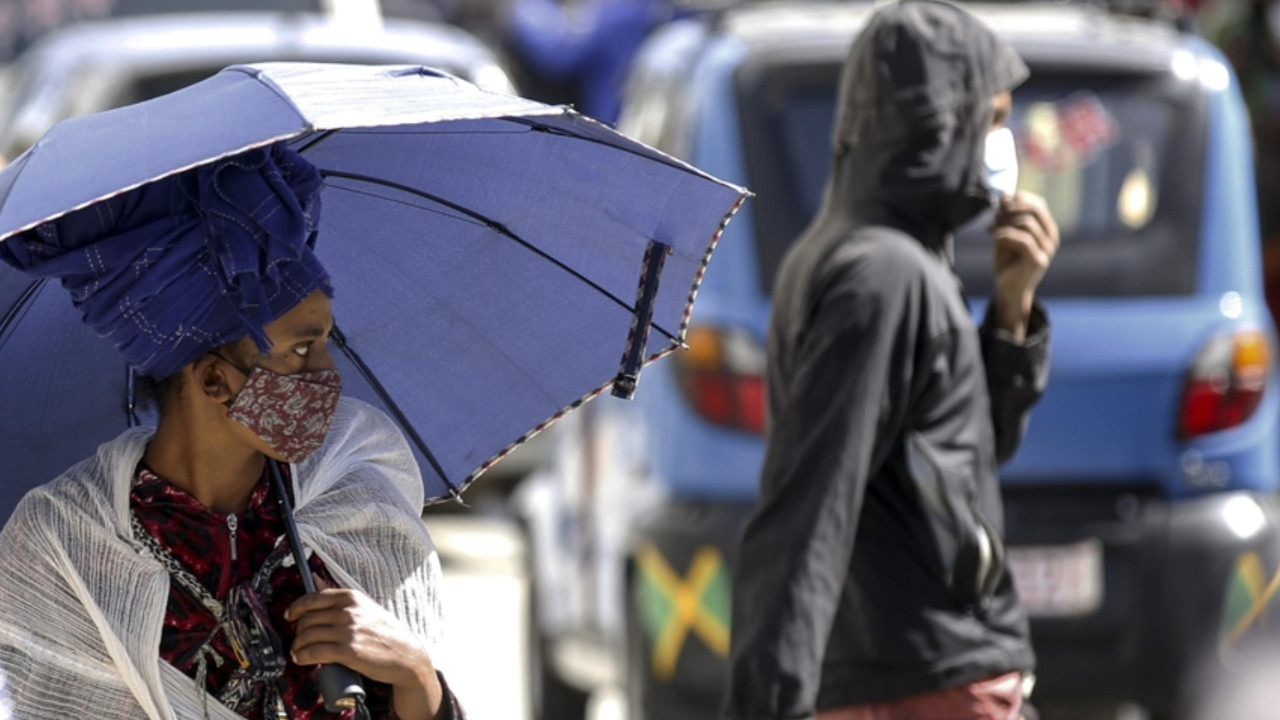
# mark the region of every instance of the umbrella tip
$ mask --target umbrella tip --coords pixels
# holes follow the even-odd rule
[[[470,509],[470,506],[464,501],[460,492],[456,488],[450,487],[449,490],[450,495],[454,502],[465,508]]]

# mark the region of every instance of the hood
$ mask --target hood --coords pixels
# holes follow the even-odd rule
[[[1027,67],[1012,49],[974,16],[956,6],[933,0],[907,0],[878,10],[854,43],[843,69],[834,132],[835,158],[824,209],[854,212],[863,219],[897,225],[929,245],[942,243],[950,232],[991,206],[982,171],[984,143],[992,118],[992,97],[1021,83],[1028,75]]]

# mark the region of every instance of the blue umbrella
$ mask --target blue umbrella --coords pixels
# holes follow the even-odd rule
[[[505,454],[573,408],[606,391],[629,398],[643,365],[681,347],[694,297],[718,236],[746,193],[572,111],[490,92],[430,69],[278,63],[231,67],[203,82],[148,102],[61,123],[0,174],[0,239],[128,190],[250,148],[285,140],[321,170],[326,180],[317,252],[334,279],[337,359],[348,393],[380,406],[396,420],[417,451],[429,499],[453,497]],[[26,490],[55,476],[127,426],[149,421],[137,403],[133,376],[110,344],[82,325],[62,288],[0,268],[0,519]]]

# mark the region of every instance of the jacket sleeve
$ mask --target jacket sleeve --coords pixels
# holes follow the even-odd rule
[[[724,717],[733,720],[809,718],[813,715],[824,652],[848,572],[867,480],[885,460],[905,409],[909,383],[914,302],[902,288],[878,291],[896,284],[892,275],[857,266],[847,270],[811,315],[793,355],[777,417],[770,417],[770,431],[757,506],[744,531],[737,559],[733,593],[730,674]]]
[[[1007,462],[1016,453],[1025,430],[1031,409],[1047,387],[1049,371],[1049,322],[1043,306],[1036,300],[1028,324],[1025,342],[1019,344],[997,326],[993,304],[988,307],[980,333],[984,363],[996,440],[996,456],[999,463]]]

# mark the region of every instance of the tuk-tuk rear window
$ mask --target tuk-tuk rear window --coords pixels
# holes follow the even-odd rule
[[[1193,291],[1199,242],[1207,110],[1204,93],[1196,84],[1178,81],[1172,74],[1069,73],[1033,66],[1031,79],[1014,91],[1014,110],[1009,121],[1019,145],[1020,187],[1046,196],[1063,234],[1058,256],[1039,289],[1042,295],[1065,297],[1177,295]],[[765,291],[770,291],[781,257],[818,209],[831,163],[831,133],[839,65],[744,67],[737,77],[749,186],[758,194],[751,205],[757,229],[758,251]],[[985,230],[991,219],[986,214],[956,234],[956,269],[970,294],[981,296],[990,293],[992,241]]]

